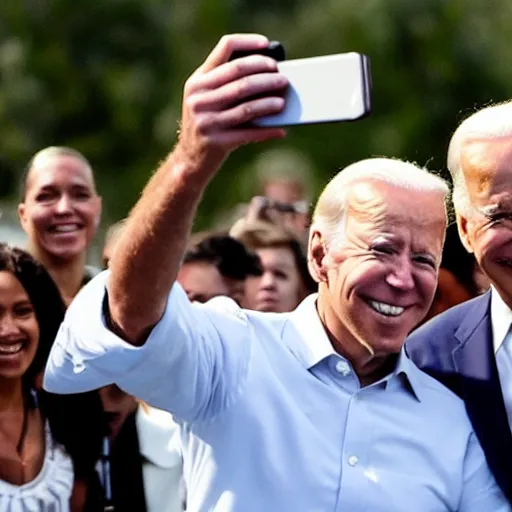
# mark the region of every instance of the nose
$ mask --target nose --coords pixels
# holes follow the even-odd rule
[[[0,336],[3,338],[11,338],[15,337],[19,335],[21,331],[14,317],[10,314],[4,314],[0,319]]]
[[[391,286],[396,289],[403,291],[409,291],[413,289],[415,285],[412,269],[412,264],[409,259],[404,258],[399,260],[392,270],[388,274],[386,278],[386,282]]]
[[[56,209],[57,213],[62,214],[66,214],[71,212],[72,208],[72,203],[68,195],[67,194],[63,194],[60,198],[56,205]]]
[[[260,287],[262,289],[275,289],[276,285],[276,280],[274,275],[273,272],[268,271],[264,271],[264,272],[261,278]]]

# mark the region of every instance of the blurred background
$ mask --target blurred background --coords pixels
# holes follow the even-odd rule
[[[19,240],[15,210],[19,178],[27,161],[38,150],[49,145],[68,145],[84,153],[93,165],[104,204],[103,226],[126,216],[154,168],[174,145],[180,109],[182,84],[224,33],[254,31],[283,42],[289,59],[350,51],[363,52],[370,56],[373,79],[373,114],[360,122],[291,128],[287,139],[276,143],[246,147],[233,155],[208,189],[200,208],[195,229],[204,229],[221,222],[235,205],[248,200],[255,192],[257,176],[287,169],[307,177],[313,197],[336,170],[358,159],[378,155],[401,157],[444,173],[446,150],[450,135],[461,118],[485,104],[509,99],[512,87],[512,56],[510,50],[511,0],[140,0],[5,0],[0,3],[0,205],[0,239]]]

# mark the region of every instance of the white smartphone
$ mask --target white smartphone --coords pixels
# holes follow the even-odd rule
[[[352,52],[347,53],[278,62],[278,70],[289,79],[289,86],[285,95],[285,107],[279,114],[256,119],[252,122],[260,127],[283,126],[341,121],[352,121],[363,118],[371,112],[371,78],[368,58],[362,54]]]

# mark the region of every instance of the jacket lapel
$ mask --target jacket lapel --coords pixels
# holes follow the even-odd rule
[[[490,313],[490,291],[475,301],[472,308],[468,310],[466,317],[455,334],[460,343],[453,352],[455,368],[460,377],[461,393],[466,405],[467,412],[486,455],[489,465],[502,488],[510,488],[510,483],[512,472],[512,439],[502,393],[493,349]]]

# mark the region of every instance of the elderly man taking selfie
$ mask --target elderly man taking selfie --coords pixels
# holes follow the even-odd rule
[[[253,128],[247,122],[283,109],[282,89],[287,85],[272,59],[256,54],[229,63],[232,51],[264,49],[269,40],[259,35],[225,36],[185,85],[181,131],[177,146],[153,176],[131,214],[108,273],[101,274],[86,287],[71,306],[52,351],[44,380],[47,390],[66,394],[115,383],[122,389],[172,413],[181,424],[185,475],[188,492],[187,511],[328,511],[506,511],[511,510],[493,479],[460,399],[415,366],[401,349],[405,338],[426,313],[433,298],[446,225],[445,198],[448,188],[442,180],[411,164],[389,159],[370,159],[345,168],[324,190],[314,212],[308,251],[309,269],[319,284],[319,295],[311,295],[293,313],[275,314],[244,311],[228,298],[216,298],[205,304],[192,304],[176,280],[196,209],[205,188],[230,152],[243,144],[282,137],[285,133],[279,128]]]

